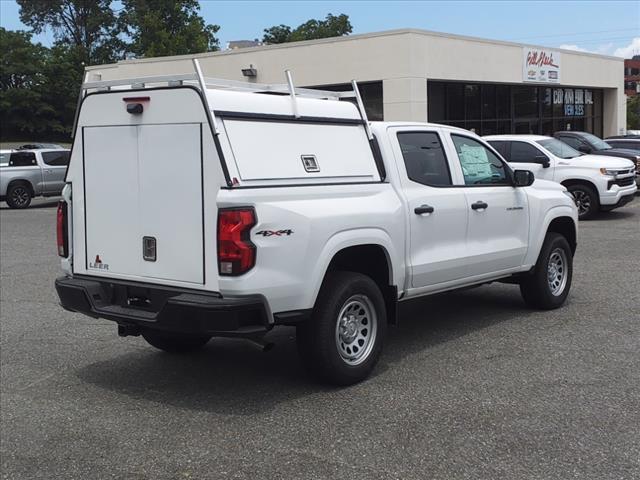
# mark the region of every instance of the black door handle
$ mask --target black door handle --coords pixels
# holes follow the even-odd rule
[[[474,210],[484,209],[488,208],[488,204],[485,202],[481,201],[477,201],[471,205],[471,208]]]
[[[434,212],[434,207],[425,204],[415,208],[413,213],[420,215],[425,214],[429,214]]]

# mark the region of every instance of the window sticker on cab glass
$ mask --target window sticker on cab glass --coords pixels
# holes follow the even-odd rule
[[[471,180],[480,180],[492,177],[491,165],[487,156],[486,149],[482,146],[473,146],[465,144],[461,144],[459,148],[458,154],[465,178]]]

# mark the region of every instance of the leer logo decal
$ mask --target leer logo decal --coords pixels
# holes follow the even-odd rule
[[[294,233],[291,229],[287,229],[283,230],[276,230],[278,231],[270,230],[262,230],[258,232],[256,232],[256,235],[262,235],[263,237],[278,236],[282,236],[284,235],[289,236]]]
[[[105,270],[109,270],[109,265],[102,262],[99,255],[96,255],[94,262],[89,262],[89,268]]]

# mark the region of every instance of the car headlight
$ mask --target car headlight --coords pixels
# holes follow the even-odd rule
[[[601,174],[607,176],[611,176],[615,177],[618,173],[618,169],[601,168],[599,169]]]

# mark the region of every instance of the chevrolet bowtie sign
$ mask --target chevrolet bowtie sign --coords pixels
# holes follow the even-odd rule
[[[560,52],[544,49],[529,47],[523,47],[523,82],[553,83],[560,83],[560,76],[561,56]]]

